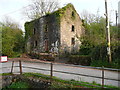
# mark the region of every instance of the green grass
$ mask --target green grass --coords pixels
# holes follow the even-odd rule
[[[50,79],[50,75],[46,75],[38,73],[24,73],[23,75],[27,77],[34,77],[46,79]]]
[[[19,89],[17,88],[22,89],[29,89],[30,88],[29,84],[28,84],[24,82],[20,82],[22,81],[18,82],[13,82],[11,85],[4,88],[1,90],[13,89],[11,88],[15,89]]]
[[[51,86],[49,87],[52,88],[79,88],[77,87],[81,88],[79,87],[88,88],[96,88],[101,89],[102,86],[101,85],[96,83],[97,82],[90,83],[81,81],[69,80],[65,80],[55,77],[53,77],[52,81],[53,81]],[[50,76],[48,75],[46,75],[38,73],[24,73],[23,75],[27,77],[35,77],[44,79],[49,80],[50,80]],[[114,86],[108,85],[104,85],[104,87],[109,88],[111,88],[120,89],[120,88]]]
[[[66,89],[73,88],[94,88],[101,89],[102,86],[99,84],[97,84],[94,80],[92,83],[80,81],[76,81],[72,79],[73,80],[64,80],[53,76],[52,81],[51,87],[50,85],[48,88],[68,88]],[[19,82],[13,82],[11,85],[4,88],[2,89],[4,90],[14,88],[22,88],[29,89],[31,87],[28,83],[21,81],[17,81]],[[25,73],[22,75],[26,77],[26,78],[30,77],[37,78],[42,80],[46,80],[50,81],[51,77],[50,79],[50,75],[46,75],[38,73]],[[112,88],[116,90],[120,90],[120,88],[114,86],[108,85],[104,85],[104,87],[110,89],[108,88]],[[9,73],[4,73],[1,75],[12,75]]]
[[[0,76],[12,75],[11,73],[1,73]]]

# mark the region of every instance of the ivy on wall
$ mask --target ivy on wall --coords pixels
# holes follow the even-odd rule
[[[27,41],[28,37],[29,37],[33,35],[34,22],[35,21],[30,21],[32,22],[26,22],[25,25],[25,38]]]
[[[66,6],[57,10],[58,10],[52,13],[47,13],[46,16],[43,16],[43,19],[44,17],[49,17],[52,18],[53,17],[54,18],[55,17],[55,23],[57,23],[58,29],[60,27],[60,22],[62,22],[60,21],[62,17],[64,17],[66,10],[72,9],[71,17],[73,20],[75,19],[75,13],[77,12],[75,11],[74,6],[71,3],[67,4]],[[33,34],[34,25],[35,25],[36,20],[39,20],[39,19],[34,20],[30,22],[27,22],[25,23],[25,40],[27,42],[27,40],[29,39],[29,37],[31,37]],[[44,31],[47,30],[46,22],[43,28],[44,28]],[[51,17],[51,16],[53,16]],[[42,17],[41,17],[42,18]],[[39,25],[39,24],[38,25]]]
[[[76,12],[73,5],[70,3],[65,6],[66,7],[61,8],[56,11],[52,13],[48,13],[47,16],[50,15],[55,15],[55,17],[56,17],[58,22],[60,23],[60,17],[61,19],[64,15],[66,10],[70,8],[72,8],[73,9],[71,18],[74,20],[75,18],[75,12]]]
[[[60,23],[60,19],[63,15],[64,16],[66,10],[70,8],[73,8],[74,11],[72,11],[72,17],[70,18],[75,19],[75,11],[73,5],[70,3],[68,4],[64,7],[60,9],[59,9],[56,11],[52,13],[47,13],[46,16],[55,15],[56,18],[58,22],[59,25]],[[34,27],[33,28],[35,20],[34,20],[30,22],[26,22],[25,24],[25,28],[26,34],[25,38],[28,39],[28,37],[32,35],[32,30]]]

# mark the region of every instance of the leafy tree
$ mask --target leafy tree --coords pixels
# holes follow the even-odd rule
[[[84,37],[81,38],[82,44],[80,47],[81,48],[80,50],[80,54],[86,54],[91,55],[92,59],[97,60],[105,60],[107,56],[107,49],[106,45],[107,47],[106,34],[106,30],[105,26],[106,26],[105,18],[102,17],[97,14],[96,15],[88,13],[86,10],[82,15],[82,16],[84,23],[85,24],[83,24],[86,30]],[[112,57],[115,61],[116,57],[118,58],[120,56],[115,56],[118,55],[119,52],[120,54],[120,50],[118,50],[120,47],[120,38],[119,33],[120,35],[120,31],[117,27],[110,25],[111,37],[111,47]]]
[[[2,52],[2,23],[0,21],[0,56]]]
[[[6,22],[2,23],[2,31],[1,29],[2,33],[2,55],[6,55],[11,57],[15,55],[17,53],[21,53],[24,47],[24,40],[23,33],[21,29],[19,29],[18,24],[17,25],[14,21],[12,24],[11,20],[9,21],[10,20],[6,20]]]
[[[111,58],[116,59],[120,59],[120,54],[119,56],[120,50],[120,28],[119,28],[115,26],[111,26],[110,31],[111,29],[111,49],[112,55],[113,57]]]

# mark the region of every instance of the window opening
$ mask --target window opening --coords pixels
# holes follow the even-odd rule
[[[72,32],[76,31],[75,30],[75,28],[73,24],[72,26]]]
[[[71,44],[74,45],[75,45],[75,38],[72,38],[71,40]]]

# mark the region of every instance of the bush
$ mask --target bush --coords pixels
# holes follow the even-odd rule
[[[2,31],[0,30],[2,33],[2,44],[1,42],[2,46],[2,55],[5,55],[9,57],[14,57],[16,55],[16,51],[18,53],[22,53],[24,49],[24,39],[22,30],[15,26],[14,25],[16,24],[12,24],[12,26],[8,25],[10,26],[4,25],[2,27]]]
[[[113,68],[120,69],[119,62],[120,64],[120,60],[118,59],[115,60],[110,63],[106,60],[92,60],[90,65],[96,67],[102,67],[103,66],[109,68]]]
[[[90,65],[91,60],[91,56],[87,55],[71,55],[69,58],[70,61],[68,62],[75,64],[80,65],[78,64],[83,65]]]
[[[45,60],[54,61],[55,57],[50,54],[48,54],[44,53],[43,55],[39,54],[31,53],[33,54],[28,54],[30,55],[32,59],[38,59]]]

